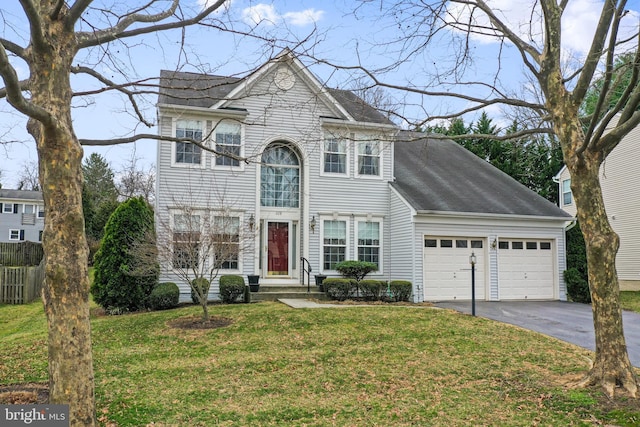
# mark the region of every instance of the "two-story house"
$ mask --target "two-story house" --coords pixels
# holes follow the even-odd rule
[[[25,241],[40,242],[42,239],[42,234],[44,227],[44,203],[42,193],[38,191],[32,191],[0,189],[0,242],[18,242]]]
[[[561,276],[564,269],[564,227],[571,221],[569,215],[450,140],[432,139],[423,134],[405,133],[375,109],[349,91],[328,89],[293,55],[287,50],[245,78],[162,71],[158,107],[160,134],[176,140],[158,142],[156,215],[158,222],[172,224],[176,249],[183,232],[185,202],[212,216],[217,208],[230,206],[237,223],[256,231],[253,243],[223,265],[222,274],[260,275],[260,285],[301,283],[303,270],[301,258],[308,260],[314,272],[336,277],[335,264],[343,260],[356,259],[377,263],[379,270],[367,277],[388,280],[405,279],[413,282],[413,301],[471,299],[470,254],[476,255],[476,297],[485,300],[512,299],[565,299],[565,288]],[[174,272],[170,261],[162,264],[162,279],[178,282],[183,300],[188,298],[189,288]],[[228,156],[215,155],[179,138],[193,138]],[[219,285],[212,283],[211,296],[216,298]]]
[[[636,127],[620,141],[618,145],[607,157],[600,169],[600,180],[604,202],[608,217],[612,227],[619,236],[620,244],[616,259],[616,268],[622,290],[640,290],[640,228],[637,224],[637,216],[640,212],[640,192],[637,184],[640,177],[636,161],[640,152],[640,127]],[[565,165],[558,173],[555,178],[559,185],[560,207],[574,217],[577,213],[571,190],[571,178],[568,170]],[[618,122],[616,117],[612,122],[613,127]]]

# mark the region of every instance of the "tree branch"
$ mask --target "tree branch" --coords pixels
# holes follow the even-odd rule
[[[25,49],[24,48],[9,40],[2,38],[0,38],[0,44],[2,44],[7,51],[11,52],[17,56],[23,59],[26,59],[25,53]]]
[[[48,49],[46,45],[44,36],[42,32],[42,19],[32,0],[19,0],[26,15],[30,26],[31,42],[38,51],[47,51]]]
[[[65,24],[67,28],[73,28],[76,22],[92,2],[94,0],[76,0],[74,4],[71,7],[67,15],[65,20]],[[63,0],[60,0],[59,3],[63,3]]]

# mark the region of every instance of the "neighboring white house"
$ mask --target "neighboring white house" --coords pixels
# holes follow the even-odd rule
[[[214,155],[186,142],[158,141],[156,214],[159,222],[179,226],[184,202],[214,216],[217,201],[230,202],[238,224],[247,224],[257,232],[252,246],[227,263],[221,274],[260,275],[261,285],[301,283],[303,272],[301,257],[309,261],[314,273],[338,276],[333,266],[341,260],[358,259],[377,263],[380,270],[366,277],[388,280],[405,279],[413,282],[413,301],[471,299],[471,253],[476,255],[476,298],[484,300],[517,299],[567,299],[561,272],[565,269],[565,247],[564,228],[571,222],[571,216],[450,140],[429,139],[426,135],[404,132],[351,92],[325,88],[294,55],[286,51],[244,79],[179,72],[162,71],[158,108],[160,132],[162,136],[200,138],[209,146],[250,160],[246,161]],[[171,262],[163,263],[161,280],[172,280],[180,285],[182,299],[188,299],[189,287],[176,276]],[[212,284],[211,297],[218,297],[218,282]],[[179,240],[181,230],[177,230],[172,239]]]
[[[0,242],[18,242],[25,241],[40,242],[42,239],[42,232],[44,228],[44,203],[42,193],[38,191],[32,191],[0,189]]]
[[[620,238],[620,246],[616,260],[616,268],[623,289],[640,289],[640,227],[638,223],[638,216],[640,212],[640,190],[638,186],[640,179],[640,170],[636,161],[640,155],[640,127],[636,127],[620,141],[619,145],[608,155],[600,170],[600,180],[605,207],[611,225]],[[576,209],[570,187],[571,179],[568,169],[564,166],[559,172],[554,179],[558,182],[560,191],[560,207],[574,217],[576,214]],[[612,126],[616,125],[618,119],[613,119]]]

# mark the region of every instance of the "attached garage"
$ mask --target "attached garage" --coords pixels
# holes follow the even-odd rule
[[[474,253],[476,257],[475,276],[475,298],[485,300],[486,294],[484,272],[485,271],[484,240],[480,238],[467,237],[427,236],[424,240],[423,263],[424,269],[425,299],[434,301],[443,300],[468,300],[472,298],[471,286],[472,282],[471,275],[470,254]]]
[[[507,239],[501,238],[498,244],[498,278],[499,300],[550,299],[555,298],[554,291],[554,257],[553,242],[549,240],[527,239]]]

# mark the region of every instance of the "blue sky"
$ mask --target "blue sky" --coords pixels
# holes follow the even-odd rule
[[[315,30],[313,56],[344,65],[354,65],[357,59],[367,65],[377,67],[393,62],[397,55],[396,48],[383,43],[397,37],[397,26],[391,13],[380,17],[380,1],[369,2],[355,13],[351,10],[357,2],[349,0],[276,0],[269,2],[232,0],[227,11],[229,18],[248,26],[259,21],[258,29],[261,33],[284,35],[293,43],[304,38]],[[231,75],[241,74],[258,65],[265,59],[265,50],[259,42],[226,35],[204,28],[187,29],[187,42],[191,51],[187,57],[178,54],[176,47],[181,34],[177,31],[146,37],[130,51],[130,58],[121,56],[118,64],[99,63],[94,55],[90,58],[98,69],[109,76],[117,65],[145,78],[158,75],[160,69],[174,69],[178,67],[186,71],[197,71],[195,64],[212,73]],[[77,100],[73,113],[75,130],[79,138],[107,138],[128,135],[135,126],[130,114],[122,113],[124,101],[116,96],[102,96]],[[0,133],[3,141],[22,141],[0,147],[1,182],[4,188],[13,188],[17,183],[17,174],[24,163],[37,161],[34,144],[24,130],[25,120],[13,113],[4,101],[0,101]],[[563,37],[567,49],[579,55],[587,49],[591,31],[597,19],[602,0],[571,0],[565,19]],[[384,76],[386,81],[400,85],[424,80],[437,66],[444,66],[448,58],[448,49],[444,41],[440,49],[433,49],[414,58],[399,69]],[[95,151],[103,154],[116,172],[134,153],[145,167],[155,163],[155,141],[101,148],[85,147],[85,156]],[[1,29],[3,37],[22,43],[26,40],[26,26],[17,2],[3,2],[0,11],[7,19]],[[474,47],[479,59],[469,71],[479,78],[490,78],[498,48],[485,37],[478,36]],[[491,0],[509,21],[518,22],[529,16],[521,13],[532,0]],[[311,71],[334,87],[350,88],[350,73],[333,71],[329,67],[311,64]],[[437,114],[448,106],[441,100],[415,98],[408,101],[412,115]],[[522,84],[519,59],[512,56],[513,60],[503,63],[507,84],[517,88]],[[640,0],[629,1],[630,24],[637,25],[640,18]],[[79,90],[96,86],[84,79],[74,79],[74,89]],[[148,119],[155,119],[154,99],[150,98],[146,106]],[[19,76],[27,77],[25,64],[15,63]],[[156,129],[137,126],[137,132],[155,133]],[[193,7],[200,7],[209,0],[193,0]],[[488,111],[491,117],[498,116],[499,110]],[[226,15],[219,15],[222,21]]]

